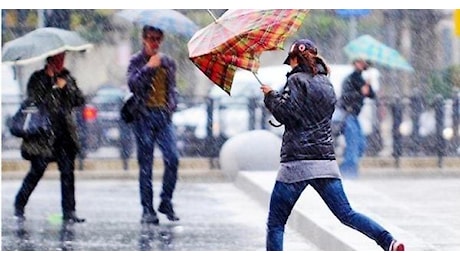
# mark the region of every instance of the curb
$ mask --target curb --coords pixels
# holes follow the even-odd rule
[[[460,157],[446,157],[442,168],[437,167],[437,158],[433,157],[419,158],[402,158],[400,162],[400,167],[393,167],[394,159],[386,157],[380,158],[365,157],[361,163],[361,172],[358,178],[398,178],[453,177],[460,177]],[[137,178],[138,172],[137,160],[133,159],[128,160],[128,169],[123,171],[123,161],[117,158],[97,158],[84,160],[82,166],[77,160],[75,174],[76,178],[89,179],[108,179],[112,178],[129,179]],[[195,158],[181,158],[179,168],[179,178],[200,180],[205,181],[208,179],[216,181],[226,179],[224,172],[216,166],[216,159],[204,158],[197,157]],[[23,178],[29,169],[30,165],[29,161],[21,159],[2,159],[2,179],[14,179]],[[44,178],[59,178],[59,175],[56,163],[50,163],[45,173]],[[154,170],[155,177],[163,172],[164,166],[163,162],[161,158],[155,158],[154,163]]]
[[[314,244],[317,245],[320,250],[332,250],[330,249],[341,251],[352,251],[357,249],[343,241],[335,235],[331,233],[326,229],[315,223],[316,222],[304,215],[298,210],[294,208],[288,221],[288,225],[289,225],[299,232],[306,238]],[[239,172],[234,182],[236,186],[246,192],[258,202],[262,205],[267,208],[269,203],[271,191],[267,189],[267,185],[263,185],[259,183],[256,184],[250,177],[251,172]],[[308,229],[308,235],[306,233]]]
[[[320,196],[312,188],[305,190],[305,196],[301,196],[292,211],[289,219],[287,225],[296,230],[309,241],[317,246],[320,250],[331,251],[381,251],[382,249],[372,240],[368,238],[361,233],[340,223],[333,215],[325,205]],[[245,192],[268,210],[271,191],[273,187],[276,176],[276,172],[256,171],[252,172],[248,171],[240,171],[236,177],[234,184],[240,189]],[[388,229],[392,231],[395,236],[407,242],[415,250],[436,250],[436,246],[413,234],[409,231],[393,224],[392,220],[380,215],[376,212],[368,211],[366,214]],[[350,197],[357,196],[366,196],[370,199],[375,198],[377,201],[383,194],[353,181],[343,180],[347,187],[351,187]],[[398,206],[389,205],[388,211],[396,211]],[[359,210],[359,202],[355,201],[355,208]]]
[[[76,170],[75,175],[76,180],[104,180],[117,179],[138,180],[138,170],[129,170],[125,171],[121,170],[82,170],[84,171]],[[220,182],[227,181],[225,176],[222,174],[220,170],[210,169],[179,169],[178,176],[178,181],[208,182]],[[22,180],[28,171],[9,171],[7,172],[2,172],[1,180]],[[54,168],[50,170],[46,170],[43,179],[49,179],[56,180],[60,178],[60,172]],[[161,180],[164,172],[161,170],[154,169],[153,174],[153,178],[157,180]]]

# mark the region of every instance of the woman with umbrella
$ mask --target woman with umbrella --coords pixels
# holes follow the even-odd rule
[[[312,186],[318,193],[335,216],[344,224],[364,234],[375,241],[383,250],[398,251],[404,251],[404,245],[396,240],[390,233],[377,223],[368,217],[353,210],[343,189],[340,172],[335,156],[333,140],[331,133],[331,118],[335,108],[336,96],[333,87],[328,78],[329,70],[323,59],[318,56],[317,48],[313,42],[307,39],[301,39],[294,42],[284,63],[290,65],[292,69],[287,75],[287,81],[283,90],[279,92],[272,90],[270,86],[263,85],[261,89],[265,96],[264,101],[265,105],[268,109],[279,122],[285,125],[281,150],[281,163],[271,196],[267,224],[266,250],[283,250],[284,227],[297,200],[308,185]]]
[[[14,205],[15,209],[15,216],[21,221],[25,220],[24,214],[26,205],[33,191],[42,177],[49,163],[55,161],[60,172],[61,190],[61,204],[64,222],[85,222],[85,220],[76,216],[76,209],[74,179],[75,160],[80,147],[78,140],[74,118],[71,111],[76,107],[83,105],[85,101],[83,94],[78,87],[74,78],[71,74],[64,66],[65,52],[46,58],[46,64],[44,68],[33,73],[30,78],[27,85],[27,98],[31,100],[39,106],[44,106],[49,111],[53,135],[28,138],[24,136],[21,148],[21,153],[25,160],[29,160],[31,164],[30,169],[23,181],[22,185],[16,196]]]

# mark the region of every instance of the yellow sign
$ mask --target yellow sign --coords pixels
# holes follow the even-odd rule
[[[455,11],[454,9],[454,16],[453,14],[454,22],[454,31],[456,36],[460,36],[460,9],[456,9]]]

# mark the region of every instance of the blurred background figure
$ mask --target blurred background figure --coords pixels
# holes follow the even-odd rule
[[[360,58],[353,60],[354,71],[346,78],[342,84],[342,93],[337,103],[338,108],[344,110],[347,114],[344,124],[343,130],[343,134],[345,138],[345,148],[343,154],[343,160],[340,166],[340,170],[344,177],[357,177],[359,173],[359,164],[360,160],[364,154],[366,147],[366,139],[360,124],[358,117],[364,104],[364,100],[366,97],[371,98],[375,98],[375,94],[370,83],[365,81],[361,73],[369,68],[370,63]]]
[[[128,86],[138,103],[140,112],[135,117],[133,124],[137,147],[137,158],[139,166],[139,179],[141,203],[143,211],[140,223],[158,224],[159,220],[154,209],[152,180],[153,170],[154,148],[157,144],[163,154],[164,168],[162,191],[160,195],[161,201],[158,208],[159,212],[166,214],[167,218],[172,221],[180,220],[175,213],[172,202],[173,194],[176,186],[179,161],[179,152],[177,146],[177,139],[174,126],[172,122],[172,115],[177,106],[176,73],[176,66],[175,61],[164,53],[160,53],[159,49],[164,37],[163,30],[147,25],[143,27],[142,34],[143,49],[132,56],[128,70]]]

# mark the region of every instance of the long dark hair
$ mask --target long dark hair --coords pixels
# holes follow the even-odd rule
[[[318,55],[316,49],[308,49],[303,52],[293,52],[292,54],[296,56],[299,64],[307,66],[309,68],[313,75],[317,75],[319,72],[318,66],[317,65],[319,64],[324,67],[325,70],[328,76],[330,73],[330,69],[322,57]]]

